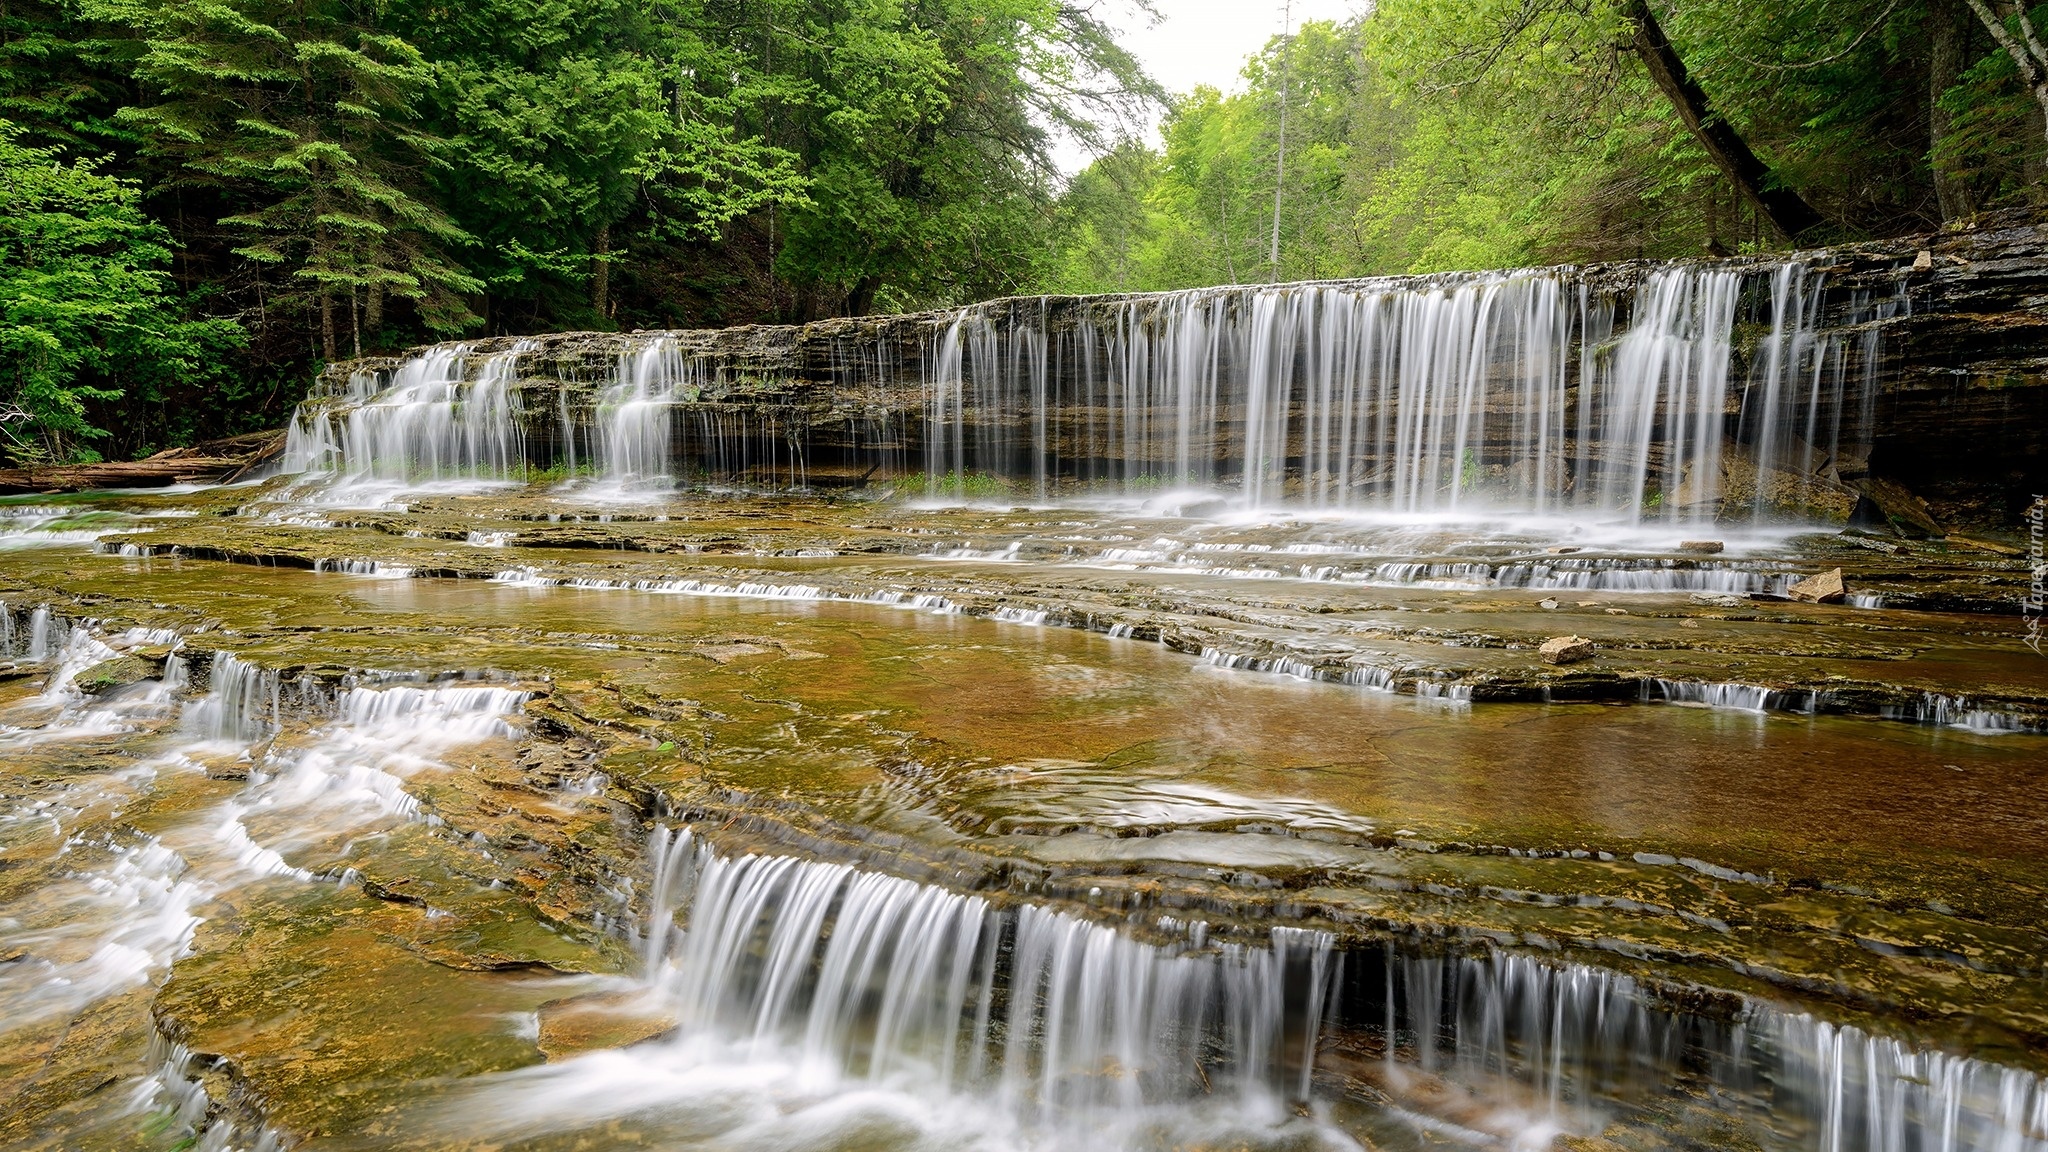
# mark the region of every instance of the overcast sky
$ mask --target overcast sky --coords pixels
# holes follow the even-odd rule
[[[1205,83],[1227,91],[1240,87],[1239,72],[1246,58],[1260,49],[1270,37],[1281,33],[1284,5],[1278,0],[1154,0],[1163,21],[1150,27],[1119,0],[1103,0],[1112,22],[1124,30],[1124,43],[1138,56],[1150,73],[1170,91],[1181,94]],[[1346,18],[1359,8],[1359,0],[1293,0],[1292,21],[1297,26],[1305,20]],[[1071,173],[1085,166],[1090,157],[1070,142],[1057,151],[1061,169]]]

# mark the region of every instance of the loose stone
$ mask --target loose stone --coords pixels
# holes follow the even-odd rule
[[[1595,653],[1595,646],[1591,640],[1574,635],[1553,638],[1545,642],[1539,649],[1540,658],[1546,663],[1554,665],[1564,665],[1582,662],[1591,659]]]

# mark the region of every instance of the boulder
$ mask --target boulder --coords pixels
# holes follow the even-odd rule
[[[82,691],[94,695],[101,694],[161,675],[163,664],[161,660],[153,661],[135,656],[121,656],[92,666],[75,675],[72,683]]]
[[[1722,541],[1714,540],[1690,540],[1681,542],[1678,547],[1679,552],[1698,554],[1717,554],[1723,552],[1725,546]]]
[[[1792,585],[1788,592],[1791,599],[1816,604],[1839,603],[1846,597],[1846,589],[1842,569],[1837,568],[1807,578]]]
[[[1543,662],[1555,665],[1567,665],[1591,659],[1595,653],[1595,646],[1591,640],[1574,635],[1553,638],[1544,642],[1539,649],[1539,656]]]
[[[1850,521],[1855,524],[1882,525],[1907,538],[1941,537],[1946,533],[1925,502],[1902,485],[1881,477],[1867,476],[1848,482],[1848,486],[1859,494],[1862,500]]]

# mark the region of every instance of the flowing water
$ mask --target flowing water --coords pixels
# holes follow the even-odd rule
[[[548,342],[442,347],[326,382],[297,418],[279,477],[186,494],[37,498],[0,512],[0,1148],[186,1149],[1707,1149],[1771,1152],[2048,1152],[2048,667],[2023,644],[2024,562],[1977,548],[1846,535],[1785,491],[1833,495],[1868,450],[1884,329],[1905,301],[1790,263],[1661,268],[1619,291],[1569,269],[1076,301],[1008,301],[914,319],[911,345],[833,338],[825,417],[791,380],[686,333],[592,339],[577,364]],[[1788,600],[1795,581],[1840,566],[1853,593],[1839,605]],[[1593,661],[1552,667],[1536,646],[1567,632],[1594,642]],[[805,492],[849,441],[861,489]]]
[[[1010,491],[1038,500],[1079,489],[1146,499],[1225,491],[1233,504],[1405,515],[1489,509],[1704,527],[1718,520],[1797,520],[1863,466],[1870,449],[1884,330],[1908,311],[1903,278],[1887,290],[1832,288],[1826,272],[1798,263],[1664,267],[1623,288],[1568,269],[1196,291],[1125,298],[999,301],[917,320],[911,360],[835,349],[821,409],[792,398],[793,377],[667,334],[626,336],[590,386],[527,343],[478,357],[463,345],[437,345],[387,372],[356,373],[336,395],[314,398],[295,421],[285,470],[367,480],[506,479],[526,464],[595,473],[599,496],[643,495],[687,480],[805,486],[813,456],[850,451],[853,470],[921,480],[929,498],[958,500]],[[521,407],[524,392],[555,397]]]

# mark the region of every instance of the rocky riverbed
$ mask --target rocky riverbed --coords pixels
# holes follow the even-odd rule
[[[1344,518],[1131,504],[927,507],[912,499],[688,493],[605,503],[576,482],[411,494],[369,510],[290,478],[253,486],[15,504],[0,568],[10,666],[0,687],[1,1140],[14,1147],[1077,1147],[1217,1147],[1915,1148],[1947,1118],[1959,1147],[2035,1149],[2048,1140],[2048,924],[2047,663],[2024,645],[2022,541],[1748,529],[1717,540],[1525,517]],[[1791,599],[1799,580],[1840,569],[1841,603]],[[1568,633],[1592,641],[1592,659],[1554,666],[1537,649]]]

